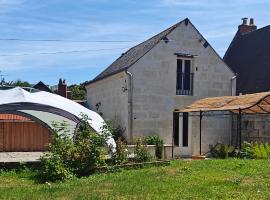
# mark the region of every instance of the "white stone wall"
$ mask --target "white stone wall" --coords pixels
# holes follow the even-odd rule
[[[171,40],[168,44],[162,41],[129,69],[134,78],[134,90],[133,97],[134,105],[133,109],[134,113],[134,124],[133,133],[134,137],[144,135],[158,134],[164,139],[165,143],[172,143],[173,121],[173,110],[180,109],[190,104],[195,100],[211,96],[216,96],[231,95],[231,79],[234,75],[210,47],[204,48],[203,45],[204,41],[201,36],[194,28],[191,24],[186,25],[183,23],[171,33],[167,36]],[[185,53],[197,55],[193,62],[194,76],[194,96],[176,96],[176,78],[177,58],[173,53]],[[203,152],[207,152],[209,148],[209,144],[215,143],[218,141],[229,142],[230,130],[229,119],[208,119],[203,126]],[[194,153],[198,153],[199,141],[198,133],[199,129],[197,121],[199,118],[191,117],[191,128],[188,148],[176,148],[176,153],[180,152],[184,155],[190,155]]]
[[[128,86],[128,82],[127,75],[123,72],[122,72],[96,82],[86,86],[87,92],[87,101],[94,111],[101,113],[105,120],[109,120],[112,121],[115,127],[119,125],[125,130],[125,137],[127,137],[128,127],[128,91],[126,90]],[[97,111],[96,104],[100,103],[99,109]]]
[[[205,41],[190,23],[187,26],[183,23],[167,36],[171,41],[167,43],[162,41],[146,54],[141,59],[128,69],[133,75],[133,137],[145,136],[153,134],[158,134],[168,144],[172,144],[173,120],[173,111],[176,109],[181,109],[198,99],[215,96],[231,95],[231,79],[234,75],[217,55],[209,45],[206,49],[203,45]],[[127,84],[128,79],[124,71],[87,86],[87,100],[93,108],[97,102],[101,102],[101,111],[106,119],[112,119],[128,130],[128,96],[127,92],[122,93],[122,87]],[[204,118],[202,129],[202,151],[206,153],[209,149],[209,144],[215,144],[219,142],[229,143],[230,136],[231,132],[230,119],[226,118]],[[176,79],[177,57],[174,53],[186,53],[196,55],[192,63],[194,75],[194,96],[176,96]],[[188,155],[197,154],[199,151],[199,128],[198,117],[190,117],[189,147],[184,147],[174,148],[175,154]]]
[[[241,127],[242,131],[242,142],[245,141],[252,142],[270,142],[270,116],[267,114],[256,114],[254,115],[242,115],[242,123]],[[235,145],[239,143],[239,135],[237,141],[236,137],[237,139],[237,118],[235,115],[234,120],[233,127],[234,133],[233,131],[234,137],[233,144],[235,144]]]

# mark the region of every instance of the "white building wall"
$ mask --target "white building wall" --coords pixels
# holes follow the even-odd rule
[[[128,90],[127,92],[128,82],[127,76],[124,71],[120,73],[116,74],[104,79],[98,81],[86,86],[87,94],[87,100],[92,109],[97,112],[102,114],[105,120],[111,121],[116,128],[119,124],[124,131],[125,137],[127,137],[128,127]],[[97,110],[97,104],[99,104],[99,108]]]
[[[134,87],[133,100],[134,104],[133,111],[134,111],[133,132],[134,137],[138,136],[156,134],[160,135],[166,143],[172,143],[173,121],[173,111],[176,109],[181,109],[198,99],[206,97],[216,96],[231,95],[231,79],[234,75],[210,47],[204,48],[203,45],[205,41],[199,33],[194,28],[191,24],[186,25],[183,23],[168,35],[169,43],[162,41],[157,45],[129,69],[134,78]],[[176,79],[177,57],[174,53],[186,53],[198,56],[193,61],[194,77],[194,96],[176,96]],[[213,144],[217,142],[229,142],[230,130],[229,119],[208,118],[203,124],[203,152],[209,151],[209,144]],[[189,148],[176,148],[176,154],[180,151],[182,155],[190,155],[199,151],[199,134],[198,117],[190,117],[191,125]]]
[[[224,63],[217,55],[209,45],[206,49],[203,45],[205,41],[202,37],[190,23],[187,26],[183,23],[168,35],[170,42],[166,43],[162,41],[158,44],[138,61],[128,69],[133,75],[133,138],[154,134],[158,134],[167,144],[172,144],[173,122],[173,111],[176,109],[181,109],[198,99],[215,96],[231,95],[231,79],[234,75]],[[101,102],[101,109],[97,112],[102,112],[105,119],[110,119],[119,124],[128,131],[128,92],[123,92],[121,87],[127,87],[128,78],[124,72],[119,73],[91,84],[87,86],[87,99],[89,104],[94,108],[96,103]],[[214,117],[208,118],[204,117],[202,125],[202,151],[206,153],[209,149],[209,144],[215,144],[219,142],[229,143],[231,131],[230,122],[230,118],[220,119]],[[174,53],[186,53],[198,56],[193,60],[194,84],[194,96],[182,96],[176,95],[176,79],[177,57]],[[175,154],[188,155],[199,153],[199,122],[198,117],[190,117],[189,134],[189,147],[183,147],[175,148]]]

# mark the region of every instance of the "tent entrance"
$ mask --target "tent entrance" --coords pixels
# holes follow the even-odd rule
[[[17,151],[15,152],[34,151],[46,151],[51,138],[51,134],[49,129],[36,122],[32,121],[28,119],[26,120],[22,119],[18,120],[2,119],[0,121],[0,152],[10,152]],[[2,114],[0,117],[6,116]],[[14,115],[8,115],[11,116],[17,117]]]

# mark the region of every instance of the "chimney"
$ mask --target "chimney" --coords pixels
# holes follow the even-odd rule
[[[238,26],[238,30],[240,34],[243,34],[249,32],[249,26],[247,24],[247,19],[249,19],[245,17],[243,18],[242,19],[242,24]]]
[[[63,82],[61,78],[59,79],[58,88],[58,94],[63,97],[67,98],[67,85],[64,79]]]
[[[254,18],[250,18],[249,29],[250,32],[257,30],[257,27],[254,23]]]

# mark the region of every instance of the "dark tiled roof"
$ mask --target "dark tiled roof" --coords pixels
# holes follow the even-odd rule
[[[270,25],[265,27],[257,30],[246,34],[242,34],[242,35],[238,32],[235,36],[228,49],[224,57],[224,61],[238,74],[237,83],[237,93],[244,93],[242,94],[270,91]]]
[[[33,88],[43,91],[44,91],[52,93],[54,92],[46,85],[41,81],[40,81],[35,85],[34,84]]]
[[[101,73],[91,81],[87,83],[89,84],[102,79],[109,76],[125,70],[135,63],[148,52],[163,39],[167,39],[165,37],[183,22],[188,23],[189,19],[187,18],[182,21],[174,25],[158,34],[147,40],[133,47],[123,54],[116,60],[110,65]]]

